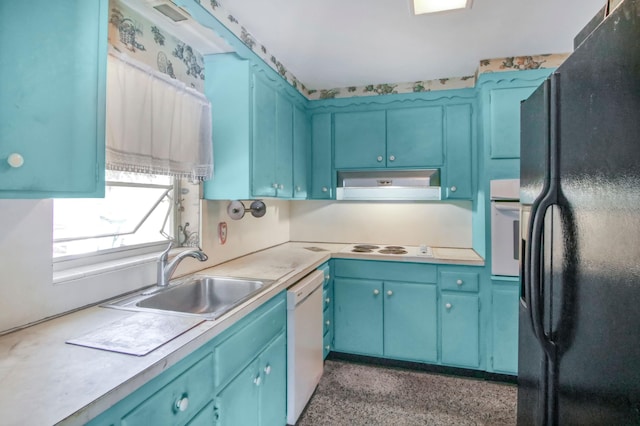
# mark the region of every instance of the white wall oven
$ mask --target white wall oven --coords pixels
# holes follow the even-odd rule
[[[519,179],[507,179],[503,180],[494,180],[490,181],[491,216],[491,275],[512,276],[519,276],[520,214],[519,192],[520,188]]]

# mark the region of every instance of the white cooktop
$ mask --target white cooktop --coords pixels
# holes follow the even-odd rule
[[[350,245],[339,251],[342,253],[351,253],[354,255],[370,255],[394,257],[417,257],[432,258],[434,257],[432,248],[426,245],[414,246],[408,246],[377,244],[366,244],[358,244]]]

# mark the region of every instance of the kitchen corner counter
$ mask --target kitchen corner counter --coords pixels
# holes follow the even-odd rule
[[[67,344],[64,342],[113,322],[125,319],[137,312],[93,306],[1,336],[0,343],[0,408],[2,424],[11,425],[36,424],[84,424],[203,345],[276,295],[299,280],[332,257],[354,258],[344,251],[348,244],[290,242],[254,253],[199,272],[214,275],[272,280],[276,282],[266,290],[214,321],[204,321],[144,356],[135,356]],[[434,257],[427,259],[401,259],[407,261],[477,265],[485,263],[472,249],[433,249]],[[168,324],[180,317],[160,313]],[[382,260],[375,256],[357,256],[361,259]]]

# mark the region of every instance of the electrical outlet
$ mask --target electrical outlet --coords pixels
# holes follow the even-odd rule
[[[227,237],[227,223],[225,222],[220,222],[218,225],[218,236],[220,244],[223,245],[226,243]]]

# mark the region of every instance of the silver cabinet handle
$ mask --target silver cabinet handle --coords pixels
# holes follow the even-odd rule
[[[390,155],[392,156],[389,156],[389,161],[393,161],[391,162],[395,161],[396,157],[394,155]]]
[[[463,280],[459,279],[456,281],[457,286],[458,285],[459,286],[463,284]]]
[[[278,189],[278,185],[277,183],[273,183],[272,186],[274,189]]]
[[[264,369],[264,373],[267,375],[269,375],[271,371],[271,367],[270,365],[266,365]]]
[[[446,309],[448,310],[452,308],[452,304],[450,303],[446,303],[445,306]]]
[[[451,192],[455,192],[457,191],[457,187],[455,186],[451,186],[450,188]]]
[[[381,292],[377,289],[374,289],[373,292],[374,295],[377,295]]]
[[[388,292],[387,290],[387,295],[390,296],[394,295],[393,294],[393,293],[390,289]]]
[[[184,396],[182,396],[182,397],[176,400],[175,403],[175,409],[182,412],[186,411],[188,407],[189,403],[188,397]]]
[[[283,184],[279,184],[278,187],[278,189],[282,190],[284,189],[284,185]]]
[[[383,156],[379,155],[377,158],[378,163],[379,162],[382,162],[383,160]]]
[[[321,188],[321,191],[326,193],[327,191],[328,193],[328,187],[324,186]]]
[[[328,320],[324,323],[328,326],[330,325],[330,320]]]

